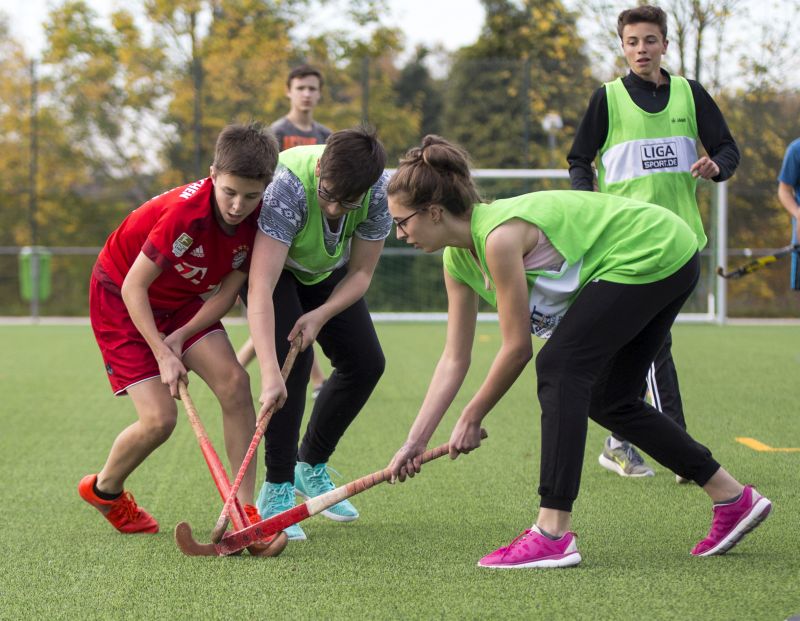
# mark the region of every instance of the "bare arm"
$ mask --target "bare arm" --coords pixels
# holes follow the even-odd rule
[[[281,378],[275,345],[275,319],[273,301],[273,293],[284,266],[289,250],[289,246],[259,231],[256,236],[249,275],[248,300],[248,324],[259,364],[261,379],[261,393],[260,400],[263,412],[274,404],[279,408],[284,404],[287,395],[285,384]]]
[[[217,291],[207,299],[195,315],[183,326],[166,337],[164,341],[173,351],[177,356],[181,356],[183,344],[187,339],[223,318],[232,307],[235,302],[239,290],[244,283],[247,277],[245,273],[238,270],[233,270],[223,278]]]
[[[798,205],[797,198],[793,187],[783,182],[779,182],[778,193],[778,198],[781,204],[792,217],[795,218],[796,232],[797,239],[800,240],[800,205]]]
[[[497,304],[502,340],[501,346],[482,385],[464,409],[451,435],[450,442],[450,454],[453,459],[460,453],[467,453],[480,445],[480,425],[482,420],[512,386],[532,357],[527,281],[522,257],[538,242],[539,230],[530,224],[520,220],[512,220],[495,229],[488,237],[486,248],[486,261],[496,287]]]
[[[446,344],[432,377],[424,400],[419,412],[408,434],[407,440],[389,464],[394,477],[399,477],[401,481],[419,471],[421,467],[420,457],[435,430],[454,399],[465,378],[471,362],[471,352],[475,332],[478,304],[477,295],[466,285],[455,280],[445,271],[444,276],[448,299],[448,318]]]
[[[149,287],[162,272],[161,268],[144,254],[140,252],[122,283],[121,292],[122,298],[133,322],[149,346],[158,364],[162,383],[168,386],[173,397],[178,397],[178,380],[188,381],[186,369],[180,359],[164,341],[156,326],[154,317],[148,294]]]

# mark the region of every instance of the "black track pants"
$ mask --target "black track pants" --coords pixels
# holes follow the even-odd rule
[[[655,358],[648,371],[646,382],[642,390],[642,398],[645,398],[648,390],[652,393],[654,407],[663,414],[669,417],[681,427],[686,429],[684,414],[677,373],[671,351],[672,339],[670,333]],[[621,441],[626,440],[617,434],[612,434],[616,439]]]
[[[630,440],[672,471],[703,485],[720,468],[708,449],[692,439],[684,429],[641,399],[641,388],[649,366],[664,342],[675,318],[697,282],[700,262],[696,256],[665,280],[643,285],[626,285],[602,281],[590,282],[580,293],[536,359],[538,394],[542,412],[541,428],[542,440],[539,493],[542,507],[570,511],[578,493],[589,418]]]

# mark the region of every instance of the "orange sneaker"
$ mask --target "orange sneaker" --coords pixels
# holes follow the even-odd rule
[[[246,514],[251,525],[260,522],[262,519],[256,506],[249,504],[245,504],[243,507]]]
[[[97,475],[93,474],[84,476],[78,486],[79,495],[88,503],[96,508],[119,532],[128,534],[135,533],[145,533],[154,534],[158,532],[159,526],[156,520],[146,511],[138,506],[130,493],[125,491],[117,499],[109,501],[99,498],[94,491]]]

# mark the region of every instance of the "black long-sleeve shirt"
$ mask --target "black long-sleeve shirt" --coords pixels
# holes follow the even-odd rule
[[[578,128],[567,159],[572,190],[593,190],[594,172],[591,165],[607,137],[609,128],[606,88],[602,86],[592,95],[586,112]],[[711,159],[719,166],[720,174],[712,179],[716,182],[726,180],[732,176],[740,160],[740,153],[721,112],[709,93],[697,81],[688,80],[694,100],[699,139]],[[648,113],[659,113],[668,105],[670,93],[670,82],[657,86],[631,72],[621,80],[634,103]],[[662,75],[670,76],[665,70],[661,69]]]

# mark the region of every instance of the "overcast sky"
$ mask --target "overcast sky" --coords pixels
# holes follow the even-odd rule
[[[480,0],[388,0],[391,16],[383,21],[388,25],[398,26],[406,37],[406,49],[410,50],[420,43],[430,47],[440,42],[447,50],[453,50],[476,41],[483,22],[484,12]],[[9,16],[13,35],[23,42],[29,55],[37,55],[44,43],[42,23],[53,0],[0,0],[0,10]],[[114,0],[87,0],[99,13],[106,14],[115,7],[127,4]],[[325,16],[324,21],[329,24],[332,16]]]

